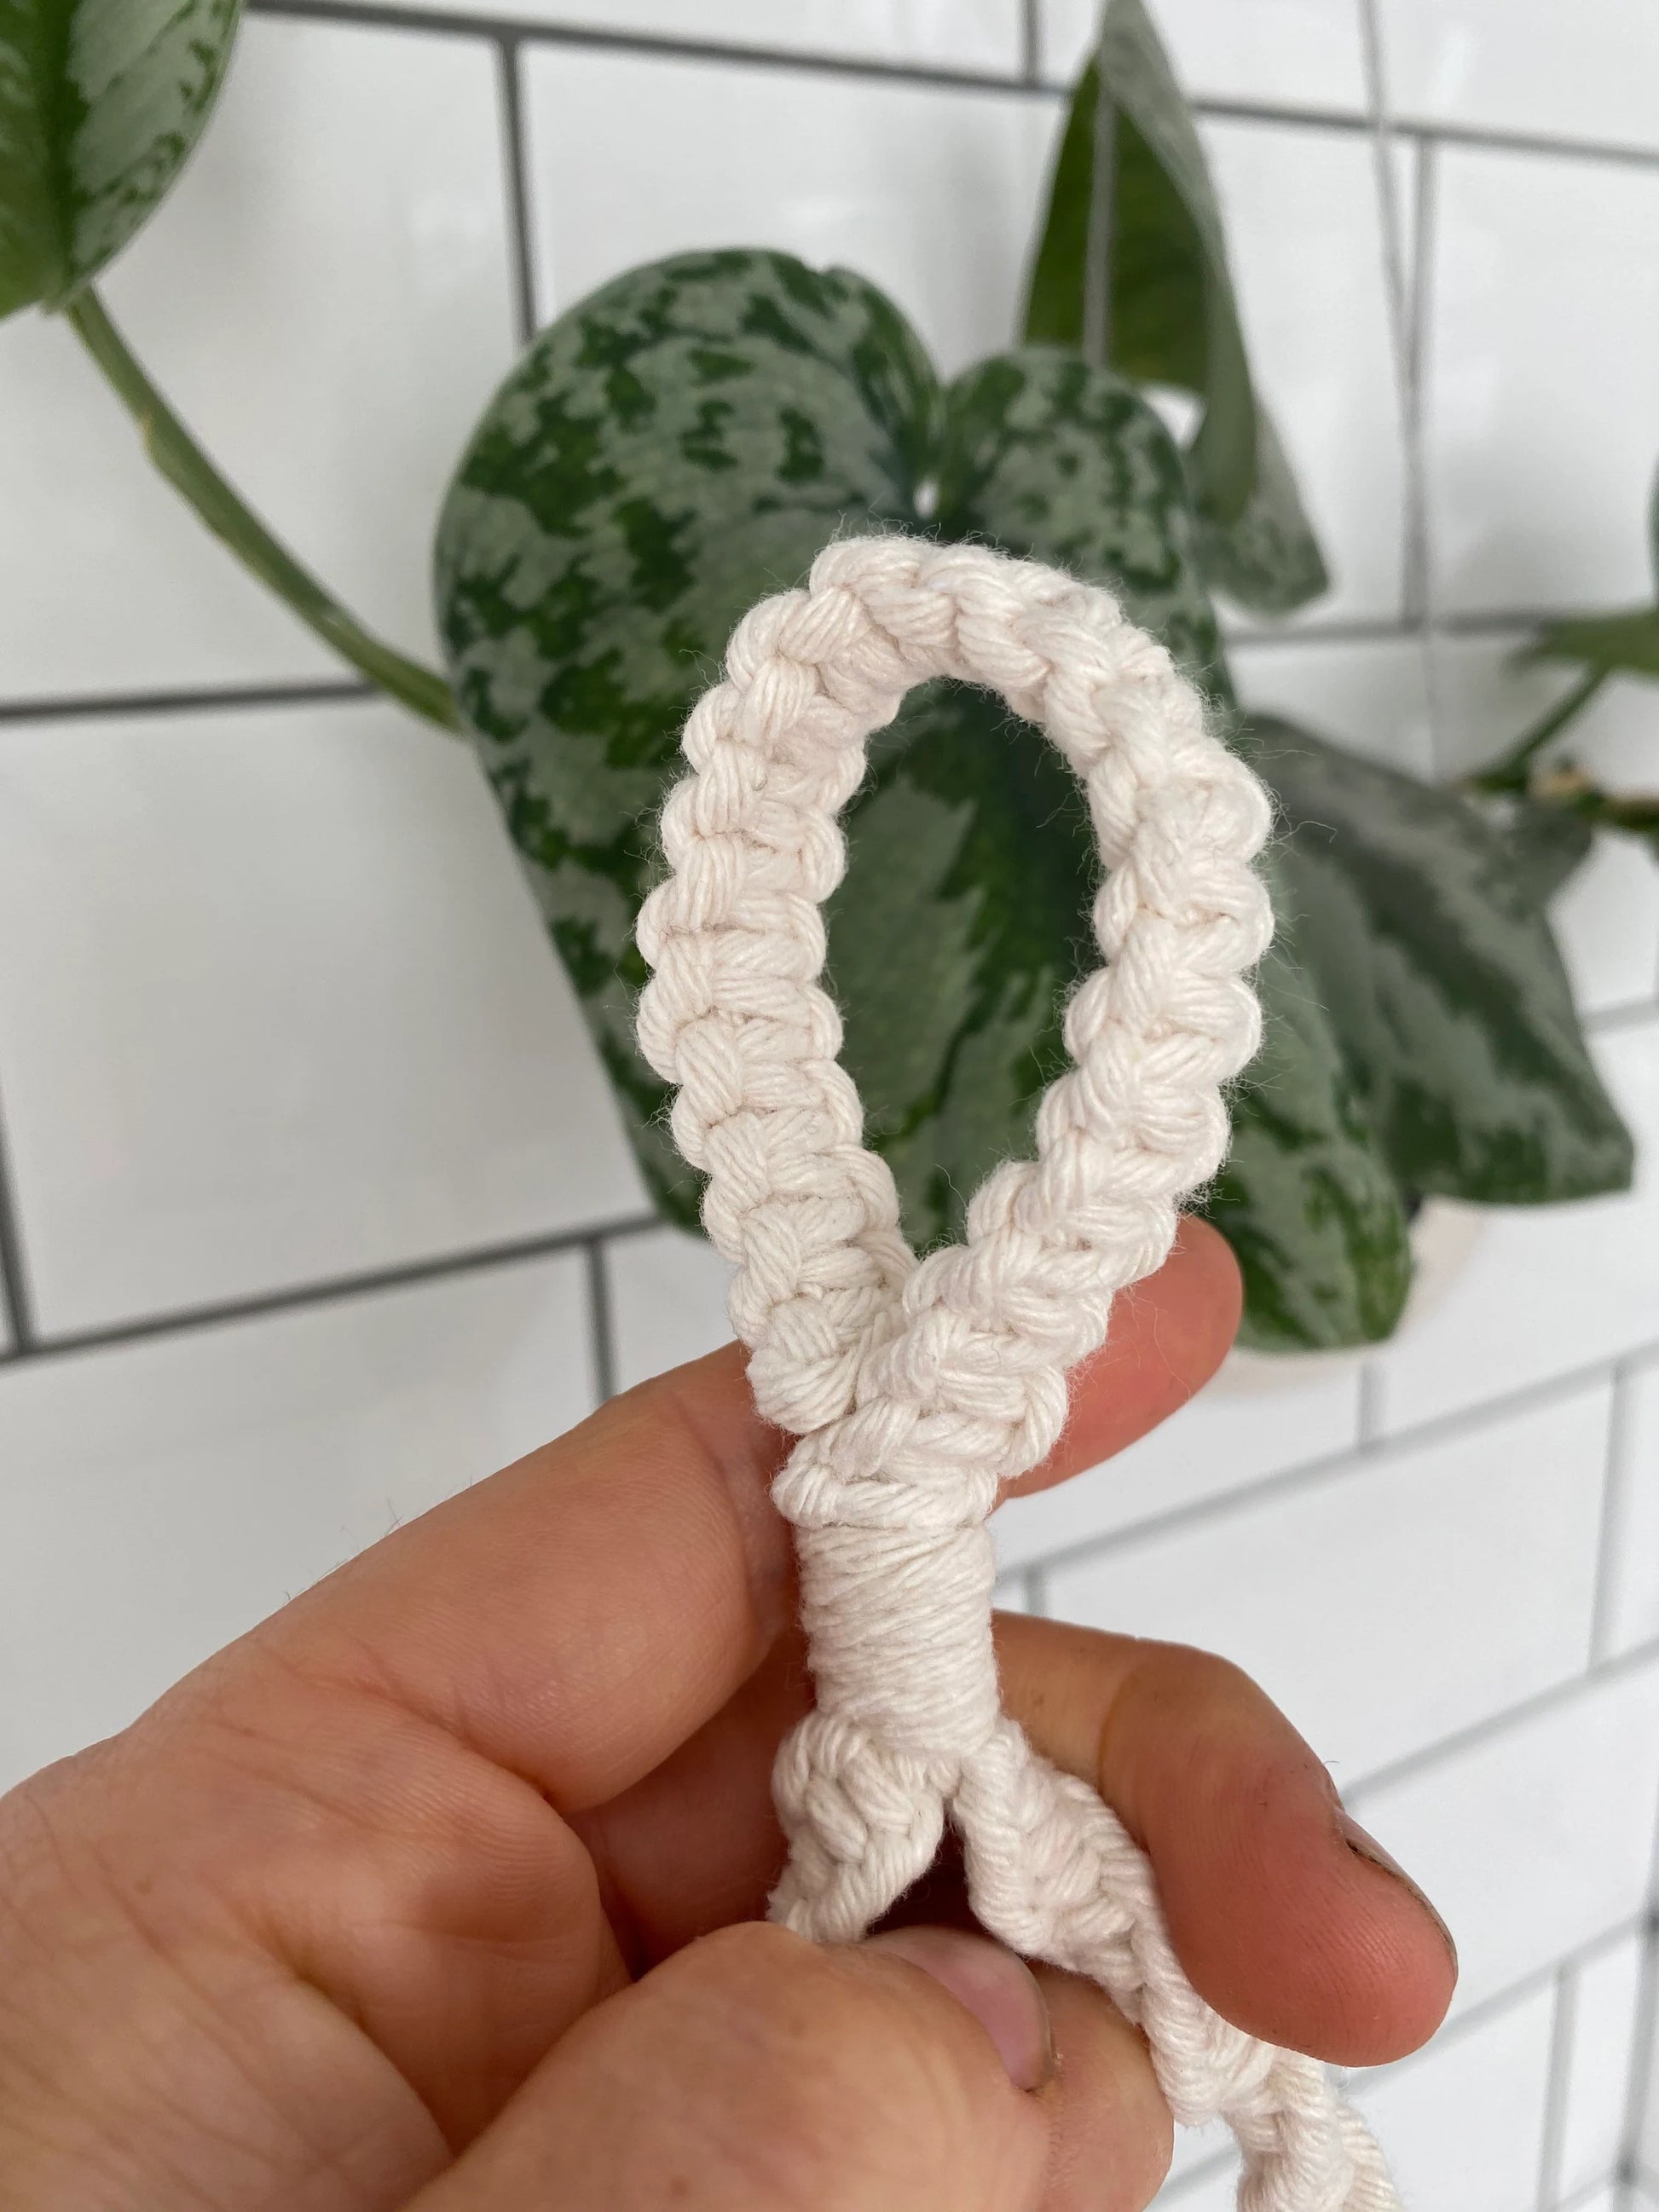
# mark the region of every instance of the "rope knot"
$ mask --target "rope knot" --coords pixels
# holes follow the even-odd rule
[[[1203,704],[1161,646],[1128,624],[1109,594],[1056,571],[967,545],[883,537],[834,543],[815,562],[807,586],[755,608],[732,638],[725,678],[693,709],[684,743],[691,773],[663,809],[670,878],[642,908],[638,942],[655,972],[640,1003],[640,1047],[678,1092],[671,1124],[685,1157],[709,1171],[704,1225],[738,1271],[730,1303],[761,1413],[800,1438],[773,1489],[794,1529],[817,1707],[780,1751],[774,1790],[791,1850],[773,1913],[814,1938],[854,1941],[932,1864],[947,1816],[962,1830],[971,1902],[984,1926],[1020,1950],[1097,1979],[1146,2033],[1170,2106],[1189,2122],[1224,2115],[1245,2150],[1242,2212],[1398,2212],[1376,2148],[1317,2066],[1234,2029],[1196,1996],[1173,1953],[1148,1861],[1092,1790],[1044,1765],[1000,1708],[990,1618],[995,1561],[985,1523],[1001,1486],[1044,1459],[1066,1421],[1067,1371],[1103,1341],[1114,1292],[1159,1267],[1174,1241],[1179,1201],[1212,1175],[1227,1141],[1222,1090],[1256,1049],[1260,1017],[1244,975],[1268,942],[1271,909],[1250,866],[1271,820],[1258,782],[1206,729]],[[1064,1030],[1073,1063],[1037,1107],[1036,1159],[999,1167],[969,1205],[965,1242],[917,1263],[902,1238],[891,1172],[864,1144],[859,1095],[837,1063],[840,1022],[819,981],[826,951],[818,908],[845,867],[837,816],[861,778],[866,743],[915,684],[939,676],[988,686],[1045,730],[1082,781],[1106,879],[1091,908],[1102,963],[1070,999]]]

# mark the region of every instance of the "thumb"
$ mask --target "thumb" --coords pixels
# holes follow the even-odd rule
[[[1140,2212],[1167,2163],[1168,2124],[1140,2043],[1097,1995],[1068,1983],[1052,2008],[1043,1986],[1014,1955],[981,1936],[945,1929],[908,1929],[847,1948],[817,1948],[779,1928],[744,1923],[698,1941],[579,2021],[482,2137],[408,2209],[417,2212],[1031,2212],[1074,2201],[1064,2176],[1079,2162],[1060,2146],[1074,2093],[1090,2104],[1089,2132],[1109,2124],[1115,2141],[1093,2158],[1091,2203],[1109,2212]],[[1066,2090],[1061,2094],[1054,2056],[1064,2021]]]

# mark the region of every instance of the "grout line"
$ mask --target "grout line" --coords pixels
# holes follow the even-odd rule
[[[520,53],[521,40],[504,34],[496,44],[505,168],[505,201],[516,336],[520,350],[529,344],[538,328],[531,240],[531,218]]]
[[[1644,2140],[1650,2123],[1659,2121],[1659,2112],[1652,2109],[1656,2094],[1653,2077],[1659,2073],[1659,1823],[1657,1820],[1650,1864],[1648,1894],[1648,1942],[1642,1972],[1620,2147],[1620,2172],[1629,2188],[1644,2187]]]
[[[1608,1656],[1613,1577],[1625,1529],[1631,1475],[1629,1440],[1632,1374],[1630,1364],[1621,1360],[1614,1364],[1602,1487],[1602,1501],[1591,1617],[1589,1662],[1594,1668]]]
[[[0,701],[0,725],[152,716],[282,707],[372,702],[380,696],[374,687],[355,680],[324,679]],[[1412,639],[1418,631],[1400,618],[1382,617],[1300,623],[1289,627],[1231,630],[1227,640],[1230,653],[1301,647],[1315,649]],[[1518,644],[1532,629],[1569,610],[1532,608],[1437,616],[1431,625],[1435,635],[1455,637],[1512,636]]]
[[[1404,583],[1407,614],[1417,622],[1419,659],[1427,714],[1430,769],[1441,769],[1445,703],[1435,641],[1437,633],[1432,478],[1430,455],[1432,343],[1440,167],[1433,144],[1419,141],[1415,164],[1415,218],[1409,313],[1410,411],[1407,459],[1413,512]],[[1492,635],[1491,625],[1482,620],[1479,626],[1444,624],[1446,635],[1475,637]]]
[[[708,40],[575,23],[554,24],[512,12],[473,14],[404,4],[397,0],[246,0],[251,13],[278,18],[485,40],[515,39],[532,45],[563,46],[653,58],[896,82],[969,92],[1012,93],[1056,101],[1072,92],[1072,83],[1006,70],[970,70],[848,53]],[[1659,148],[1399,116],[1391,125],[1397,138],[1482,151],[1511,152],[1659,170]],[[1199,98],[1190,103],[1197,114],[1212,118],[1359,134],[1372,128],[1370,117],[1361,111],[1238,99]]]
[[[1023,1571],[1027,1605],[1031,1614],[1043,1618],[1052,1618],[1052,1612],[1047,1569],[1042,1563],[1028,1565]]]
[[[1432,242],[1432,154],[1427,142],[1418,140],[1413,159],[1413,206],[1411,241],[1408,249],[1396,161],[1397,133],[1389,103],[1378,0],[1359,0],[1362,52],[1372,147],[1389,330],[1400,425],[1402,476],[1401,592],[1402,617],[1415,634],[1428,712],[1431,758],[1435,758],[1437,724],[1436,672],[1431,629],[1429,503],[1424,407],[1427,278]]]
[[[1101,1534],[1083,1537],[1041,1554],[1037,1562],[1047,1569],[1086,1564],[1140,1543],[1177,1533],[1199,1522],[1221,1519],[1234,1510],[1249,1510],[1346,1473],[1371,1478],[1378,1460],[1459,1437],[1524,1412],[1540,1410],[1608,1382],[1613,1361],[1611,1354],[1561,1374],[1384,1433],[1361,1454],[1352,1443],[1223,1492],[1200,1498]],[[1659,1353],[1659,1338],[1627,1348],[1617,1357],[1637,1363]]]
[[[1616,2171],[1598,2176],[1588,2183],[1582,2184],[1570,2194],[1559,2199],[1554,2212],[1583,2212],[1583,2208],[1592,2205],[1613,2191],[1615,2212],[1621,2212],[1617,2193],[1620,2179]]]
[[[33,1303],[23,1246],[18,1198],[3,1112],[0,1110],[0,1284],[10,1330],[10,1346],[0,1348],[0,1360],[27,1357],[37,1341]]]
[[[1576,1972],[1642,1930],[1644,1920],[1628,1917],[1587,1938],[1542,1967],[1534,1968],[1452,2015],[1419,2051],[1380,2069],[1333,2069],[1350,2086],[1425,2061],[1431,2063],[1442,2051],[1510,2010],[1529,2002],[1564,1972]],[[1173,2208],[1182,2198],[1228,2170],[1236,2162],[1236,2152],[1225,2148],[1190,2168],[1158,2199]],[[1607,2185],[1605,2177],[1580,2194],[1587,2200]],[[1565,2204],[1558,2212],[1571,2212]]]
[[[601,1237],[625,1235],[658,1225],[656,1216],[622,1218],[614,1222],[502,1242],[393,1267],[343,1275],[240,1298],[173,1310],[132,1320],[58,1335],[36,1336],[15,1350],[0,1352],[0,1370],[243,1322],[410,1287],[552,1256],[586,1248]]]
[[[1020,0],[1020,77],[1024,83],[1036,87],[1041,82],[1041,45],[1039,15],[1041,0]]]
[[[1643,1916],[1626,1916],[1577,1944],[1541,1966],[1534,1967],[1452,2015],[1419,2052],[1410,2053],[1383,2069],[1348,2069],[1348,2079],[1364,2078],[1368,2074],[1407,2065],[1487,2025],[1510,2008],[1529,2001],[1565,1973],[1577,1973],[1643,1931],[1647,1923]]]
[[[597,1398],[601,1404],[611,1399],[617,1392],[613,1298],[605,1238],[595,1235],[584,1246],[591,1341],[591,1355]]]
[[[1571,2062],[1577,2031],[1578,1973],[1577,1966],[1563,1963],[1557,1967],[1538,2176],[1537,2212],[1556,2212],[1560,2191]]]
[[[1366,1773],[1343,1790],[1344,1802],[1349,1804],[1416,1777],[1446,1760],[1461,1756],[1510,1731],[1595,1693],[1608,1684],[1659,1663],[1659,1637],[1652,1638],[1587,1670],[1562,1680]]]
[[[1588,1033],[1598,1036],[1644,1026],[1659,1014],[1659,986],[1654,997],[1632,1001],[1595,1011],[1582,1017],[1582,1025]]]
[[[139,716],[305,704],[329,704],[372,700],[380,694],[367,682],[320,679],[312,682],[294,682],[104,695],[71,695],[64,697],[0,701],[0,724]]]
[[[1053,102],[1069,88],[1006,70],[971,70],[936,64],[887,60],[866,55],[696,39],[592,25],[550,23],[510,12],[466,14],[374,0],[246,0],[251,12],[268,16],[422,34],[580,48],[637,57],[867,80],[884,80],[965,92],[1016,93]]]

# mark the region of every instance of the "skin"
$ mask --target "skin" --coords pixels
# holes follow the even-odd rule
[[[966,1910],[948,1863],[869,1944],[821,1950],[761,1921],[783,1853],[767,1789],[773,1751],[809,1695],[795,1631],[789,1537],[767,1497],[786,1443],[752,1414],[736,1346],[617,1399],[577,1430],[389,1537],[193,1673],[123,1734],[37,1776],[0,1802],[0,2212],[1139,2212],[1167,2166],[1170,2127],[1142,2044],[1099,1992],[962,1932]],[[1324,1769],[1285,1720],[1236,1668],[1195,1651],[1009,1617],[997,1629],[1006,1701],[1049,1758],[1095,1783],[1152,1855],[1182,1965],[1210,2002],[1251,2031],[1346,2063],[1378,2063],[1418,2046],[1443,2017],[1455,1978],[1449,1940],[1417,1892],[1350,1840]],[[1237,1326],[1237,1277],[1220,1239],[1193,1223],[1162,1273],[1120,1303],[1110,1346],[1075,1377],[1067,1434],[1028,1490],[1096,1463],[1166,1417],[1213,1371]]]

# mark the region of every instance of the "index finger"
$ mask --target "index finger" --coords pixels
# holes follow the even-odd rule
[[[793,1616],[790,1535],[768,1495],[788,1441],[755,1415],[739,1347],[733,1346],[615,1400],[574,1431],[398,1531],[276,1616],[244,1644],[324,1680],[368,1686],[439,1724],[493,1762],[528,1778],[562,1812],[604,1802],[650,1771],[721,1709]],[[1109,1346],[1074,1377],[1071,1420],[1056,1453],[1018,1488],[1060,1480],[1145,1434],[1207,1380],[1231,1341],[1238,1310],[1237,1269],[1224,1241],[1203,1223],[1188,1221],[1165,1267],[1117,1304]]]

